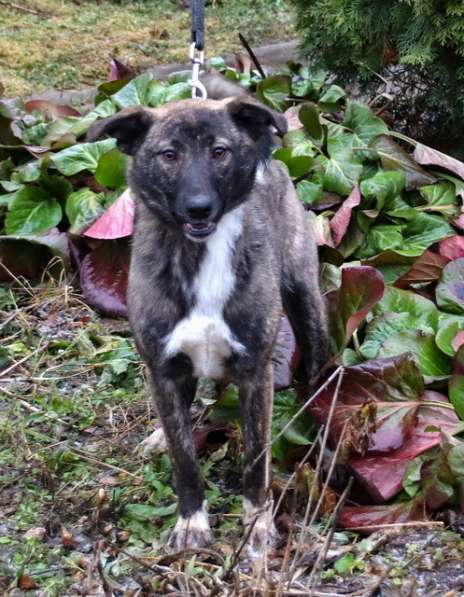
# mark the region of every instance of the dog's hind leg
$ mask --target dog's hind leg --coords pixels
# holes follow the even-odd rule
[[[207,509],[200,470],[196,457],[192,434],[192,428],[190,414],[190,406],[194,398],[196,387],[196,380],[190,378],[179,381],[167,378],[158,378],[152,375],[151,380],[152,391],[157,409],[163,428],[172,464],[179,506],[179,517],[169,540],[169,547],[178,551],[188,547],[204,547],[212,541],[212,535],[208,520]]]
[[[285,264],[281,290],[282,302],[300,349],[306,376],[309,381],[319,374],[323,365],[327,362],[329,355],[329,345],[325,305],[319,289],[317,262],[317,256],[313,255],[314,259],[311,258],[311,251],[302,251],[291,256],[289,263]]]
[[[268,499],[270,467],[269,456],[269,445],[271,434],[271,426],[273,395],[273,364],[269,362],[257,372],[252,379],[244,380],[239,387],[241,419],[245,454],[244,463],[243,488],[244,500],[244,528],[245,536],[249,535],[248,543],[251,553],[261,553],[266,544],[273,543],[276,533],[272,517],[272,502]]]

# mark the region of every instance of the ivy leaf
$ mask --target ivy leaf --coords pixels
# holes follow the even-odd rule
[[[440,213],[449,220],[457,216],[459,212],[459,209],[454,185],[449,182],[444,182],[426,186],[420,188],[420,192],[427,203],[426,210]]]
[[[337,85],[334,84],[329,86],[327,90],[320,96],[319,101],[321,103],[330,104],[334,104],[338,102],[342,98],[346,97],[346,93],[344,89]]]
[[[278,111],[284,111],[287,104],[291,85],[291,77],[284,75],[274,75],[276,76],[267,77],[259,82],[256,93],[259,100]]]
[[[323,138],[323,129],[319,119],[319,112],[316,105],[311,102],[305,102],[301,107],[298,113],[299,120],[303,124],[304,128],[311,137],[319,141]]]
[[[310,205],[322,199],[323,193],[321,184],[312,182],[307,180],[303,180],[297,184],[296,190],[299,198],[301,202]]]
[[[340,126],[330,124],[328,127],[328,133],[327,148],[330,158],[327,162],[323,178],[323,185],[325,190],[334,192],[344,196],[349,195],[355,185],[358,181],[362,171],[362,166],[361,159],[353,152],[354,135],[342,131]]]
[[[388,132],[388,128],[385,122],[380,118],[374,115],[370,108],[365,104],[358,102],[348,102],[343,123],[344,126],[351,129],[366,147],[378,136]]]
[[[69,195],[66,201],[65,211],[70,223],[69,233],[79,234],[98,218],[104,211],[102,194],[97,194],[87,188],[83,188]]]
[[[388,171],[386,172],[380,171],[373,176],[362,181],[360,185],[361,194],[368,199],[376,199],[376,211],[380,212],[383,208],[387,204],[401,193],[405,185],[405,177],[403,173],[395,171]]]
[[[71,176],[86,169],[95,174],[101,156],[115,148],[116,144],[115,139],[108,139],[94,143],[84,143],[75,145],[65,149],[56,154],[51,157],[51,161],[60,172],[66,176]]]
[[[5,230],[8,235],[31,235],[49,230],[57,226],[61,219],[62,215],[62,210],[57,200],[53,198],[45,191],[38,187],[30,186],[18,191],[11,204],[5,220]]]
[[[418,213],[414,219],[409,221],[406,227],[403,231],[404,241],[402,248],[397,250],[399,254],[407,256],[419,256],[431,245],[443,239],[454,235],[454,230],[443,218],[423,213]]]
[[[377,153],[385,170],[396,170],[402,172],[406,178],[406,189],[412,189],[428,185],[436,183],[436,178],[421,168],[405,150],[388,136],[382,134],[370,145]]]
[[[368,233],[361,247],[355,252],[355,256],[360,259],[367,259],[387,250],[400,250],[404,245],[402,232],[405,225],[380,224],[369,227]]]

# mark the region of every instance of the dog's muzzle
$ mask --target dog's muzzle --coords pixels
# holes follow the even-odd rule
[[[217,225],[213,222],[188,222],[183,225],[183,229],[186,236],[190,239],[194,241],[200,242],[207,239],[216,229]]]

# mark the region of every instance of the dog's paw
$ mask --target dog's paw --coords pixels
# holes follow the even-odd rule
[[[267,549],[273,546],[278,538],[278,534],[272,516],[272,504],[268,503],[260,507],[253,506],[247,499],[244,499],[244,511],[243,515],[244,535],[247,539],[247,551],[249,556],[254,558],[263,556]]]
[[[179,517],[173,530],[169,538],[167,546],[169,550],[178,551],[188,548],[201,548],[206,547],[213,543],[214,539],[209,523],[206,505],[203,508],[187,518]]]
[[[148,458],[153,455],[166,453],[168,450],[167,442],[163,428],[159,426],[144,440],[140,443],[137,449],[142,454],[143,458]]]

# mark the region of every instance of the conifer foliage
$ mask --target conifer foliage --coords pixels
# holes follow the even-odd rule
[[[393,95],[392,108],[397,126],[402,120],[404,130],[412,136],[438,140],[448,138],[451,132],[459,137],[464,130],[464,3],[460,0],[393,0],[389,2],[377,0],[292,0],[297,7],[298,26],[303,35],[302,47],[305,55],[322,67],[336,74],[342,82],[357,81],[363,91],[386,90],[380,76],[388,82],[386,91]]]

